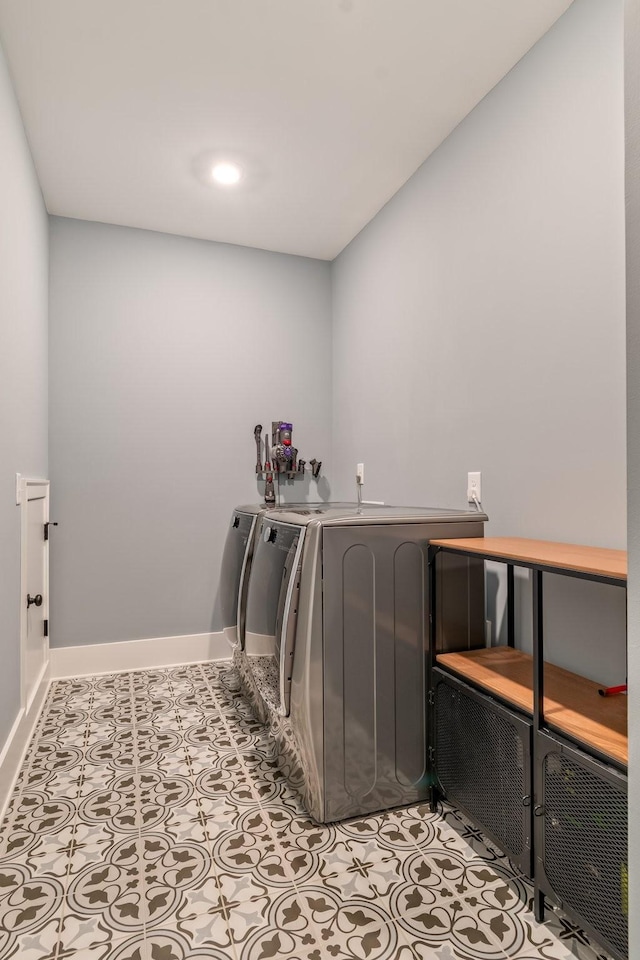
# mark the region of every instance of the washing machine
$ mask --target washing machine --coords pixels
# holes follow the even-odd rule
[[[343,501],[329,504],[317,503],[308,504],[300,503],[289,504],[277,507],[269,507],[263,503],[240,505],[233,510],[226,538],[221,567],[219,594],[224,635],[234,652],[242,651],[244,644],[244,627],[246,598],[254,546],[257,518],[268,510],[272,512],[285,512],[291,509],[313,509],[325,507],[349,508],[357,505]]]
[[[240,666],[243,687],[256,712],[273,734],[281,767],[300,794],[308,813],[320,823],[373,813],[428,798],[427,753],[427,659],[429,639],[428,544],[432,538],[483,537],[486,515],[475,510],[428,508],[308,505],[255,514],[254,549],[245,602],[244,655]],[[484,645],[484,565],[480,559],[459,557],[456,571],[447,571],[447,594],[437,601],[455,611],[461,634],[449,639],[457,649]]]

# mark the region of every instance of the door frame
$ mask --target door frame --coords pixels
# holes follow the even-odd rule
[[[26,672],[25,659],[28,623],[26,601],[27,590],[28,506],[30,492],[34,492],[40,486],[44,493],[44,522],[49,521],[49,507],[50,481],[46,479],[21,477],[20,487],[21,529],[20,540],[21,544],[20,551],[20,686],[21,707],[27,714],[48,671],[50,662],[49,647],[49,636],[46,637],[45,651],[46,655],[44,666],[29,698],[26,687]],[[47,544],[44,550],[44,613],[44,619],[49,620],[49,552]]]

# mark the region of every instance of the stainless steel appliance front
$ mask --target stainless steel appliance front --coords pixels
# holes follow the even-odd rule
[[[244,616],[247,580],[245,574],[250,563],[253,546],[253,539],[257,516],[262,511],[260,507],[248,507],[234,509],[226,539],[221,568],[220,581],[220,597],[222,620],[224,634],[232,649],[241,648],[244,631]]]
[[[247,592],[255,541],[257,517],[269,510],[264,503],[237,506],[233,511],[226,538],[221,567],[220,582],[220,597],[223,631],[233,651],[236,662],[244,646],[244,636]],[[302,504],[288,504],[269,509],[271,513],[286,512],[291,510],[346,509],[353,508],[357,504],[346,502],[338,502],[329,504],[318,503]]]
[[[289,713],[289,700],[300,581],[300,566],[305,533],[304,528],[261,518],[258,525],[257,542],[252,568],[247,604],[244,650],[246,659],[262,698],[268,707],[286,717]]]

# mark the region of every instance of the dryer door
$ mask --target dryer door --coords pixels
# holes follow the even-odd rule
[[[287,714],[297,611],[296,597],[299,583],[299,569],[304,532],[304,528],[271,520],[263,516],[259,521],[248,592],[245,637],[245,650],[248,665],[265,705],[281,714]]]
[[[246,581],[245,575],[250,558],[254,527],[257,519],[255,515],[248,514],[235,510],[227,534],[221,569],[220,582],[220,599],[224,634],[233,649],[242,645],[245,610],[242,596],[243,585]]]

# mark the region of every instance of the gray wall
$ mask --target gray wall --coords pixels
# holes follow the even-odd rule
[[[628,403],[628,543],[629,565],[628,600],[628,657],[630,697],[629,704],[630,761],[629,768],[629,810],[634,811],[640,807],[640,710],[637,699],[640,688],[640,0],[626,0],[625,12],[626,182],[627,212],[626,226],[627,246],[627,361]],[[637,816],[630,816],[630,899],[630,957],[637,957],[640,947],[640,822]]]
[[[465,505],[467,470],[482,470],[483,504],[492,519],[487,532],[625,547],[626,524],[622,0],[577,0],[555,26],[476,108],[333,264],[334,451],[336,495],[351,494],[356,461],[365,462],[366,498],[420,504]],[[585,672],[604,682],[624,678],[624,647],[617,639],[625,620],[622,591],[611,598],[611,628],[590,637]],[[575,663],[575,651],[556,650],[564,625],[560,621],[549,647],[558,663]]]
[[[328,263],[126,228],[52,218],[50,241],[50,444],[53,518],[59,522],[52,548],[52,646],[62,646],[206,632],[220,627],[216,606],[219,564],[232,506],[258,500],[262,492],[255,478],[254,424],[284,417],[293,420],[295,441],[305,459],[322,459],[330,478],[330,267]],[[296,482],[285,491],[288,499],[315,497],[317,484]],[[330,494],[325,480],[319,489],[324,499]]]
[[[353,498],[355,462],[366,462],[365,497],[405,503],[464,505],[468,469],[481,469],[490,531],[619,546],[625,543],[623,110],[622,105],[622,0],[576,0],[567,14],[462,124],[333,264],[77,221],[52,220],[51,295],[51,448],[54,513],[60,522],[52,549],[52,644],[63,645],[207,631],[219,626],[214,600],[220,557],[230,507],[258,497],[253,471],[252,423],[289,415],[304,455],[322,457],[336,497]],[[562,643],[565,635],[579,636],[583,672],[604,683],[619,682],[624,672],[624,597],[613,588],[596,591],[581,583],[549,587],[549,647],[552,658],[568,668],[576,663],[575,645]],[[222,451],[224,420],[239,439],[236,461]],[[526,647],[529,624],[527,582],[521,582],[521,612]],[[291,374],[271,347],[290,342]],[[335,439],[332,470],[329,456],[332,372]],[[288,490],[288,499],[314,496],[308,485]],[[497,603],[489,610],[499,632],[502,627]],[[573,618],[577,608],[584,610],[584,625]]]
[[[47,217],[3,52],[0,47],[0,117],[2,168],[0,180],[0,664],[0,746],[4,743],[20,707],[20,510],[15,503],[15,473],[36,477],[47,477]]]

